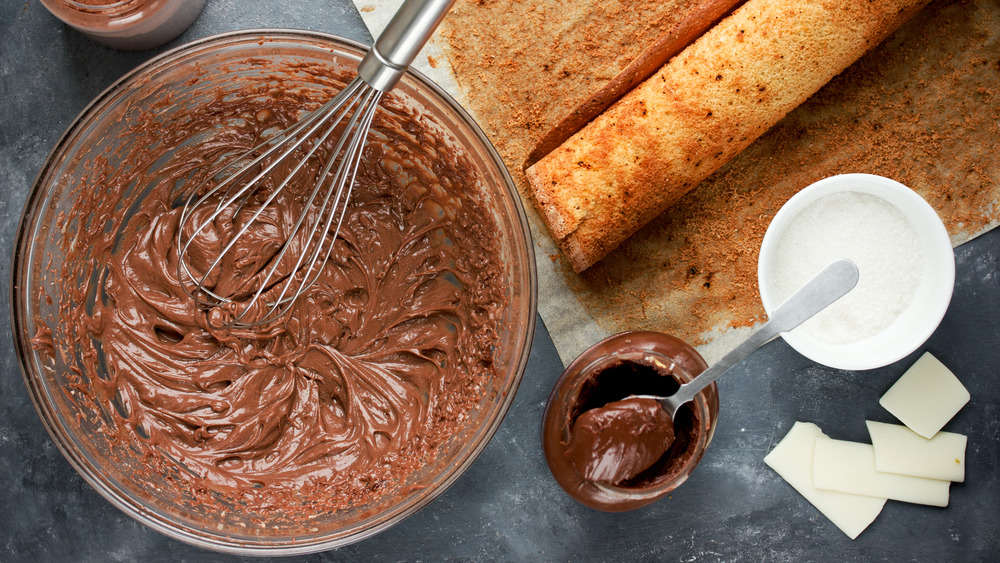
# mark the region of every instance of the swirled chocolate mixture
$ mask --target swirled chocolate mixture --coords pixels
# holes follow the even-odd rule
[[[251,492],[257,503],[281,507],[303,493],[333,509],[364,503],[402,484],[408,475],[432,462],[436,449],[457,430],[482,397],[484,384],[494,375],[493,356],[497,323],[507,300],[495,222],[475,196],[463,157],[399,108],[379,111],[340,233],[320,277],[287,315],[254,333],[215,328],[177,281],[176,238],[180,214],[179,195],[212,170],[219,158],[251,148],[270,133],[289,124],[328,92],[305,93],[284,89],[280,81],[188,111],[173,108],[168,128],[148,127],[144,143],[133,143],[94,165],[99,184],[82,191],[68,221],[90,226],[83,238],[67,245],[64,276],[88,279],[69,299],[61,314],[81,351],[85,390],[112,417],[117,437],[156,459],[182,467],[194,485],[212,491]],[[249,248],[262,248],[287,231],[297,216],[294,197],[283,198]],[[136,164],[119,172],[112,163],[115,159]],[[204,243],[197,253],[212,250],[211,236]]]

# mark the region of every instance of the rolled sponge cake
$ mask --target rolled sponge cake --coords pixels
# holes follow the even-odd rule
[[[577,272],[592,266],[755,140],[788,113],[907,20],[930,0],[749,0],[563,144],[526,170],[535,201],[549,230]]]

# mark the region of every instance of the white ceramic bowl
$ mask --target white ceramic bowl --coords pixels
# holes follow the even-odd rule
[[[914,295],[908,306],[883,330],[862,340],[845,344],[833,344],[820,340],[808,332],[798,329],[781,335],[788,344],[807,358],[824,365],[840,369],[857,370],[872,369],[893,363],[914,351],[927,340],[940,323],[949,305],[954,287],[955,267],[953,247],[943,223],[932,207],[916,192],[891,179],[867,174],[844,174],[823,179],[803,189],[789,200],[774,217],[763,238],[758,265],[758,283],[763,306],[769,315],[780,304],[776,289],[776,251],[779,241],[785,236],[793,219],[809,205],[822,197],[841,192],[859,192],[875,195],[887,201],[901,211],[914,228],[923,257],[923,263]]]

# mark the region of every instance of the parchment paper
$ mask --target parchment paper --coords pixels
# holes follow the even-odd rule
[[[838,173],[865,172],[891,177],[915,189],[940,213],[956,246],[1000,223],[1000,158],[996,157],[1000,130],[1000,5],[993,0],[936,1],[788,116],[758,141],[598,265],[578,276],[570,270],[536,214],[522,171],[525,156],[538,138],[572,107],[628,63],[657,31],[677,18],[695,2],[553,0],[544,2],[459,0],[415,66],[441,85],[472,113],[502,155],[522,194],[536,246],[539,281],[539,311],[565,364],[602,337],[625,330],[646,329],[672,333],[694,344],[711,364],[764,319],[756,288],[756,257],[764,229],[783,202],[813,181]],[[373,36],[377,37],[402,0],[354,0]]]

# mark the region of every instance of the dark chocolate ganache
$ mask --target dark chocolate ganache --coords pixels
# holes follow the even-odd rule
[[[546,405],[542,429],[542,444],[547,464],[557,483],[574,499],[591,508],[614,512],[637,509],[665,496],[686,480],[702,456],[713,434],[718,410],[717,388],[713,383],[678,410],[673,420],[656,400],[636,395],[670,396],[708,366],[690,345],[670,335],[648,331],[635,331],[613,335],[592,346],[573,361],[558,379]]]
[[[698,431],[698,413],[688,404],[681,406],[673,422],[656,400],[631,397],[637,395],[670,396],[680,385],[670,373],[655,366],[629,361],[617,362],[598,372],[581,390],[578,405],[574,408],[569,440],[564,445],[567,457],[585,479],[623,486],[642,486],[644,482],[680,471],[695,452],[690,448]]]
[[[170,115],[164,125],[137,125],[141,141],[113,147],[98,161],[64,223],[80,227],[64,243],[63,278],[84,280],[62,297],[61,318],[79,355],[80,390],[111,418],[114,437],[160,463],[176,464],[198,488],[251,492],[260,503],[281,506],[305,492],[311,503],[324,502],[323,510],[356,505],[397,488],[411,473],[431,463],[440,445],[457,432],[482,397],[485,383],[495,375],[496,330],[509,293],[500,261],[498,226],[472,189],[471,163],[390,97],[377,113],[340,232],[318,279],[287,314],[253,331],[233,331],[210,321],[211,311],[199,310],[177,280],[176,238],[184,193],[215,170],[218,162],[253,147],[343,86],[341,78],[308,68],[297,70],[320,73],[316,89],[286,88],[277,74],[192,108],[171,107],[171,99],[150,110],[150,122],[160,111]],[[296,198],[313,186],[303,181],[279,201],[247,250],[269,245],[268,237],[282,237],[301,210]],[[201,236],[192,255],[211,255],[217,236]],[[35,347],[52,347],[51,338],[40,332]],[[222,216],[215,235],[232,228]],[[322,163],[310,160],[312,175]]]
[[[614,484],[618,484],[633,478],[656,462],[669,448],[675,438],[672,420],[656,400],[642,397],[628,397],[600,407],[585,411],[574,421],[566,454],[570,461],[586,479]]]

